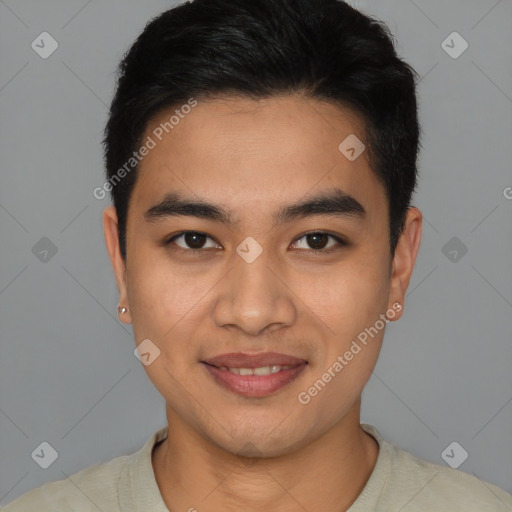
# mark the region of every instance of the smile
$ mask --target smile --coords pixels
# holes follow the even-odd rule
[[[268,364],[264,366],[218,366],[203,362],[202,363],[215,384],[220,386],[223,389],[242,396],[249,397],[264,397],[272,395],[283,389],[292,382],[303,372],[307,365],[307,361],[301,361],[300,363],[284,365],[276,364]]]

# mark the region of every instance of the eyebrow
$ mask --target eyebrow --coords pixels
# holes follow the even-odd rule
[[[296,219],[318,215],[342,217],[364,218],[366,214],[365,208],[352,196],[337,188],[331,191],[307,198],[299,202],[282,206],[272,217],[274,225],[291,221]],[[143,216],[147,222],[157,222],[174,216],[189,216],[217,222],[228,225],[236,224],[230,211],[221,206],[203,201],[195,201],[184,197],[177,193],[169,193],[158,203],[148,209]]]

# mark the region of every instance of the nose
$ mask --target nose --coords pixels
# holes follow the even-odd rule
[[[293,293],[286,281],[286,270],[284,266],[270,257],[270,250],[265,250],[250,264],[237,254],[234,257],[234,266],[219,285],[217,299],[214,304],[213,314],[216,325],[220,327],[238,328],[248,335],[257,336],[266,331],[270,332],[285,327],[293,325],[296,319],[297,313],[293,298]]]

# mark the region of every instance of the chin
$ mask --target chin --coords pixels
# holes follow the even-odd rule
[[[236,432],[228,431],[224,431],[213,433],[209,432],[209,439],[222,449],[236,455],[247,457],[261,457],[268,458],[281,456],[292,452],[308,444],[311,439],[311,433],[295,431],[290,431],[289,426],[285,426],[285,421],[281,418],[277,421],[247,424],[247,417],[244,423],[237,426]]]

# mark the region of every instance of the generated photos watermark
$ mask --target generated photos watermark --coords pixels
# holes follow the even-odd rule
[[[129,159],[100,187],[96,187],[93,191],[93,196],[98,200],[103,200],[110,191],[124,178],[137,167],[139,163],[143,160],[156,145],[163,140],[164,134],[169,134],[191,111],[199,103],[194,98],[190,98],[187,102],[178,109],[176,109],[174,114],[166,121],[161,123],[152,131],[152,135],[148,135],[143,144],[139,147],[138,151],[134,151]]]
[[[320,378],[316,381],[305,391],[298,393],[298,401],[304,405],[310,403],[311,399],[324,389],[329,382],[337,376],[362,349],[361,345],[366,346],[369,340],[368,337],[374,338],[386,325],[390,321],[395,317],[397,312],[401,311],[403,306],[397,302],[378,318],[372,326],[366,328],[357,335],[357,341],[353,340],[349,349],[337,357],[336,361],[324,372]]]

